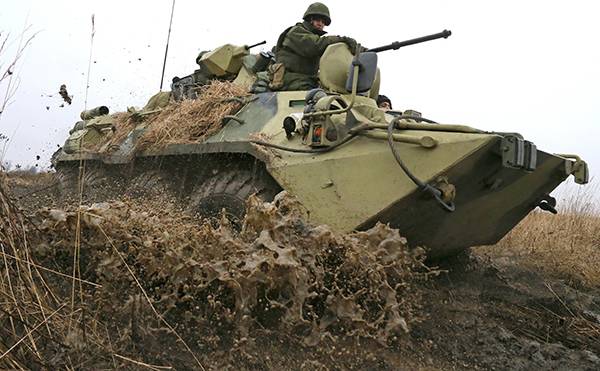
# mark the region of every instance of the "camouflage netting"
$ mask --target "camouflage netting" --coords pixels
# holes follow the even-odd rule
[[[160,210],[119,202],[81,207],[78,211],[41,209],[30,221],[21,216],[2,193],[1,241],[3,256],[1,287],[3,295],[0,305],[0,352],[9,351],[0,363],[5,368],[49,366],[63,368],[101,368],[129,365],[135,360],[193,368],[214,361],[206,358],[210,352],[231,347],[256,336],[256,331],[276,331],[310,346],[338,336],[375,339],[383,344],[409,331],[411,323],[419,320],[420,296],[417,283],[436,273],[423,266],[423,250],[407,250],[405,240],[394,230],[380,224],[368,231],[343,235],[332,232],[327,226],[313,226],[305,222],[296,202],[282,194],[271,204],[252,199],[241,233],[233,233],[225,221],[217,228],[180,215],[166,208]]]
[[[148,118],[148,128],[141,140],[140,147],[146,148],[155,146],[159,147],[174,143],[191,143],[198,142],[222,128],[222,121],[225,116],[235,113],[242,105],[239,100],[233,99],[249,95],[246,89],[233,83],[215,80],[208,85],[201,87],[198,93],[198,98],[193,100],[184,100],[180,102],[172,102],[161,112],[154,116]]]
[[[108,146],[104,143],[99,144],[98,148],[92,148],[93,151],[103,150],[109,152],[118,149],[118,146],[124,141],[131,131],[136,127],[137,121],[131,113],[125,112],[119,112],[112,115],[114,122],[114,131],[108,139]]]
[[[120,112],[111,115],[114,129],[107,140],[87,150],[110,152],[116,150],[134,128],[140,125],[148,127],[137,145],[138,150],[153,148],[160,148],[170,144],[179,143],[194,143],[199,142],[218,131],[222,126],[222,122],[225,116],[235,114],[242,106],[242,98],[249,95],[246,89],[230,82],[215,80],[199,89],[197,99],[178,102],[170,101],[164,108],[150,107],[140,111]]]

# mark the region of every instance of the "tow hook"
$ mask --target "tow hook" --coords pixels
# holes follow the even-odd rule
[[[547,211],[553,214],[557,214],[558,213],[555,207],[556,207],[556,200],[555,198],[548,195],[546,195],[538,204],[537,206],[541,209],[545,211]]]
[[[440,175],[435,181],[432,185],[426,184],[425,189],[430,191],[430,192],[442,207],[444,210],[451,212],[455,211],[455,206],[454,201],[456,194],[456,189],[454,185],[450,183],[446,177]]]

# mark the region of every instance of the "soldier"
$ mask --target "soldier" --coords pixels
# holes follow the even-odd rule
[[[385,111],[392,110],[392,105],[391,101],[387,96],[383,95],[378,95],[376,102],[379,108],[380,108]]]
[[[331,21],[328,7],[317,1],[309,6],[303,16],[304,21],[288,28],[279,36],[275,50],[279,73],[273,73],[276,78],[272,80],[272,88],[280,90],[309,90],[319,86],[317,75],[320,58],[329,45],[340,42],[346,43],[353,53],[356,47],[356,41],[352,38],[341,36],[325,36],[324,27],[330,25]]]

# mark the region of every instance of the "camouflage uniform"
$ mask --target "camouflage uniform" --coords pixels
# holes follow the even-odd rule
[[[283,80],[283,87],[279,90],[309,90],[318,86],[318,80],[317,76],[319,65],[319,61],[321,56],[329,45],[340,42],[347,43],[352,51],[356,46],[356,41],[352,38],[340,36],[324,36],[326,32],[319,30],[312,26],[310,21],[313,15],[324,19],[326,26],[330,24],[329,10],[323,3],[314,3],[309,6],[303,17],[304,21],[297,24],[285,30],[279,37],[276,49],[276,59],[278,63],[282,63],[285,67],[285,72]]]

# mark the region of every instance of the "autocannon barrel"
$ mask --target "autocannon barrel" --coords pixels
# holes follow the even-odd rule
[[[448,38],[451,34],[451,30],[444,30],[442,32],[413,39],[408,40],[399,42],[399,41],[394,42],[388,45],[383,46],[374,48],[367,50],[370,52],[380,52],[390,50],[396,50],[402,47],[429,41],[441,38]]]

